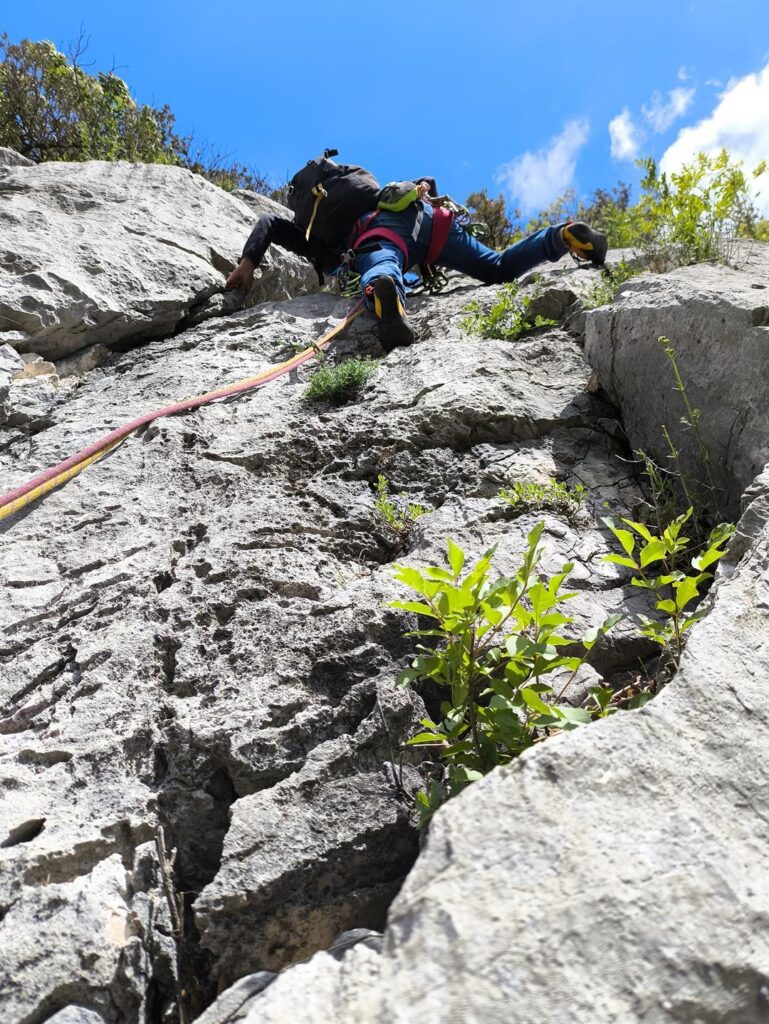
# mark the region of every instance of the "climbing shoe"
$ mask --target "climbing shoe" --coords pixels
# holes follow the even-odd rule
[[[411,345],[415,339],[416,335],[408,320],[395,283],[392,277],[385,275],[376,279],[372,286],[366,290],[372,301],[377,322],[379,342],[387,353],[397,347]]]
[[[583,222],[575,222],[565,225],[561,230],[562,240],[574,259],[578,262],[589,262],[598,267],[604,266],[608,245],[606,236],[596,231]]]

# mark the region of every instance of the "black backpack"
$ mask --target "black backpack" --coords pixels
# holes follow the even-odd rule
[[[337,155],[338,150],[326,149],[322,157],[311,160],[293,176],[288,187],[287,205],[295,213],[295,224],[304,231],[308,240],[312,237],[324,246],[337,251],[343,250],[356,221],[360,216],[376,208],[381,187],[372,174],[361,167],[334,163],[330,158]]]

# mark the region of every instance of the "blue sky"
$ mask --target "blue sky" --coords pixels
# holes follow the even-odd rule
[[[537,208],[571,184],[582,194],[623,180],[637,182],[634,154],[664,157],[670,166],[693,146],[713,149],[727,140],[747,162],[769,153],[769,2],[765,0],[633,0],[538,0],[449,0],[403,4],[296,0],[268,3],[205,3],[198,0],[134,0],[133,4],[0,0],[0,27],[14,40],[47,38],[62,46],[76,37],[82,24],[91,42],[85,59],[96,69],[115,67],[141,101],[172,106],[180,128],[279,181],[328,145],[338,147],[341,160],[366,165],[382,180],[433,173],[442,189],[461,199],[476,188],[504,191],[512,207]]]

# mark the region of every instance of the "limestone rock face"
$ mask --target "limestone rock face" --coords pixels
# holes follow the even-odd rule
[[[0,166],[0,343],[8,342],[22,352],[32,351],[54,360],[96,343],[110,344],[168,334],[223,287],[225,276],[235,266],[254,220],[253,213],[238,200],[189,171],[164,165],[92,162],[82,163],[47,163],[30,166]],[[317,277],[304,261],[274,248],[267,255],[250,299],[256,302],[293,295],[317,287]],[[274,209],[278,204],[255,197],[251,206]]]
[[[0,424],[7,422],[10,412],[10,405],[9,398],[12,380],[24,369],[24,361],[10,345],[1,345],[0,350]]]
[[[711,615],[695,629],[677,679],[641,712],[623,714],[545,744],[461,794],[435,816],[425,848],[391,909],[381,955],[363,950],[339,962],[324,953],[278,977],[241,1018],[248,1024],[279,1024],[293,1003],[303,1005],[308,1024],[354,1021],[440,1023],[449,1004],[457,1021],[650,1023],[730,1020],[758,1024],[766,1020],[769,931],[764,851],[769,813],[769,741],[765,712],[769,675],[764,654],[769,637],[766,567],[769,556],[766,484],[751,500],[762,504],[751,550],[718,589]]]
[[[422,852],[390,910],[381,949],[360,943],[340,958],[321,952],[249,995],[247,978],[241,984],[237,1019],[247,1024],[279,1024],[299,1005],[306,1024],[352,1021],[440,1024],[448,1018],[470,1022],[585,1024],[764,1022],[769,1011],[769,918],[765,852],[769,814],[769,733],[767,715],[769,620],[766,569],[769,558],[769,471],[763,470],[746,490],[736,541],[711,598],[712,611],[692,632],[680,671],[663,693],[641,711],[620,714],[541,745],[466,790],[435,815]],[[688,357],[708,324],[700,305],[717,275],[724,288],[720,301],[726,324],[744,301],[745,278],[717,268],[699,267],[638,283],[619,309],[593,312],[594,331],[614,316],[630,331],[625,302],[634,300],[637,315],[662,334],[653,295],[666,295],[661,307],[684,337],[687,311],[691,303],[690,337],[681,343]],[[660,363],[655,378],[664,423],[678,418],[677,400]],[[643,424],[641,400],[631,405],[633,383],[617,372],[615,360],[614,392]],[[751,448],[759,454],[769,440],[756,413]],[[719,417],[720,404],[713,389],[701,403],[704,417]],[[613,334],[618,357],[630,358],[625,334]],[[747,334],[752,314],[741,319]],[[675,317],[667,308],[675,293]],[[647,293],[652,313],[640,300]]]
[[[411,306],[422,335],[417,346],[387,355],[357,402],[340,408],[309,405],[302,397],[311,367],[240,400],[158,422],[5,527],[0,546],[0,610],[4,752],[0,904],[9,909],[0,929],[16,937],[3,954],[4,1004],[17,1018],[82,1006],[112,1024],[144,1019],[172,1003],[179,969],[198,1012],[216,992],[252,972],[275,971],[330,945],[338,931],[379,928],[419,849],[411,795],[421,783],[413,753],[400,768],[398,748],[425,714],[421,698],[394,683],[413,651],[409,617],[386,606],[398,594],[390,562],[439,560],[448,534],[475,556],[496,542],[498,572],[515,569],[537,514],[511,518],[495,494],[509,479],[562,477],[591,486],[590,499],[575,521],[547,516],[546,568],[574,560],[574,634],[618,611],[646,605],[599,556],[606,546],[598,521],[604,499],[626,509],[639,497],[612,408],[587,390],[591,373],[574,338],[555,328],[517,344],[468,337],[458,326],[465,304],[493,293],[456,282],[452,292]],[[46,417],[7,427],[0,450],[0,475],[9,488],[139,412],[255,374],[321,334],[350,307],[331,295],[316,295],[256,306],[111,357],[77,377],[62,377]],[[188,961],[179,968],[153,842],[160,824],[176,853],[175,883],[187,896]],[[430,509],[402,539],[376,515],[374,485],[381,472],[398,492]],[[613,673],[650,652],[627,624],[593,658],[598,673]],[[370,318],[358,319],[334,349],[382,356]],[[11,400],[25,382],[10,382]]]
[[[705,478],[693,433],[682,426],[679,419],[687,412],[679,395],[670,393],[674,384],[669,361],[658,338],[665,335],[672,343],[691,404],[702,413],[698,424],[710,454],[710,465],[725,510],[734,517],[739,508],[740,496],[769,459],[769,405],[766,400],[766,382],[769,377],[769,256],[764,245],[754,244],[740,250],[740,269],[715,265],[687,266],[663,275],[648,274],[623,284],[617,304],[588,312],[585,352],[607,394],[621,407],[625,428],[634,447],[643,447],[664,463],[670,455],[659,425],[665,423],[685,465],[695,478]]]
[[[34,162],[11,148],[5,147],[0,147],[0,167],[21,166],[29,167],[34,166]]]
[[[441,296],[409,302],[420,341],[383,358],[370,317],[360,317],[333,347],[332,359],[354,352],[382,359],[357,400],[339,408],[308,403],[303,394],[313,367],[303,367],[258,392],[154,423],[64,486],[0,527],[0,1018],[68,1024],[174,1024],[180,989],[190,1020],[264,1022],[551,1021],[566,1024],[762,1021],[769,964],[765,860],[769,739],[764,723],[768,482],[760,475],[746,494],[740,539],[709,618],[694,629],[682,672],[651,705],[549,741],[464,792],[436,815],[420,853],[412,799],[426,769],[415,751],[400,749],[436,696],[397,688],[396,676],[414,654],[413,618],[387,604],[402,594],[391,565],[438,563],[448,535],[474,558],[493,545],[499,574],[516,570],[530,529],[544,517],[544,571],[572,562],[574,637],[616,611],[629,616],[592,655],[567,698],[578,703],[587,685],[633,670],[651,653],[632,621],[649,603],[602,554],[610,548],[602,515],[633,510],[641,498],[616,410],[598,390],[577,336],[553,327],[515,343],[471,338],[459,326],[468,301],[492,302],[493,292],[456,278]],[[350,306],[329,294],[312,294],[234,312],[223,303],[201,323],[189,298],[173,308],[177,332],[119,353],[90,348],[71,359],[52,321],[33,332],[0,350],[0,478],[6,491],[142,412],[257,374],[324,333]],[[184,243],[198,298],[211,288],[218,256],[197,257],[204,246],[238,253],[251,218],[238,199],[222,196],[222,234],[196,234],[190,211],[201,213],[209,186],[181,173],[189,210],[164,238]],[[515,517],[497,496],[504,484],[555,477],[590,488],[585,505],[572,517],[528,510]],[[580,275],[563,262],[543,274],[538,303],[572,325],[580,323]],[[375,483],[382,473],[394,494],[428,509],[403,536],[388,526],[375,507]],[[88,345],[105,346],[94,309],[69,296],[55,322],[92,324]],[[178,288],[158,232],[144,237],[163,287]],[[83,165],[76,194],[105,177],[104,165]],[[160,827],[176,857],[164,877],[157,848]],[[275,264],[275,289],[293,289],[292,264]],[[745,277],[730,278],[723,302],[737,307]],[[81,238],[80,265],[104,258],[95,226],[93,258]],[[10,174],[37,176],[37,167],[0,172],[0,209]],[[10,208],[22,220],[30,210],[22,188]],[[23,294],[10,271],[0,301]],[[116,176],[130,193],[131,167],[116,165]]]
[[[266,213],[276,214],[290,220],[294,219],[294,212],[267,196],[249,189],[238,189],[233,191],[232,195],[248,207],[255,219]]]

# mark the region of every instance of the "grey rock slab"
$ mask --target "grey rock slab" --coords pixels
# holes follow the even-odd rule
[[[104,1017],[97,1012],[80,1006],[70,1005],[56,1013],[47,1020],[46,1024],[104,1024]]]
[[[644,711],[621,714],[528,751],[511,767],[495,771],[448,804],[433,819],[425,848],[392,907],[381,955],[365,953],[367,964],[345,959],[339,965],[324,953],[278,977],[251,1005],[247,1022],[280,1022],[298,1001],[311,1024],[345,1020],[440,1024],[449,1004],[456,1019],[471,1022],[545,1021],[596,1024],[738,1021],[755,1024],[765,1021],[769,947],[764,850],[769,839],[769,729],[766,711],[768,622],[765,566],[769,557],[769,529],[763,504],[763,522],[748,553],[718,588],[710,616],[694,630],[677,678]]]
[[[22,357],[25,367],[14,375],[14,380],[19,380],[43,375],[56,374],[56,368],[54,364],[44,359],[39,355],[35,353],[24,353]]]
[[[216,954],[216,974],[225,985],[249,967],[261,964],[268,970],[279,969],[331,944],[342,922],[354,920],[362,927],[382,928],[388,908],[416,854],[417,839],[409,823],[413,794],[419,788],[420,778],[407,768],[404,781],[410,787],[401,802],[393,799],[395,769],[390,761],[383,765],[386,749],[365,756],[365,743],[343,737],[315,747],[302,769],[265,792],[241,798],[233,807],[220,870],[195,903],[196,919],[206,948]],[[398,714],[391,694],[384,715],[399,728]],[[286,871],[286,850],[291,850],[290,870]],[[378,713],[368,727],[379,726]]]
[[[252,225],[252,217],[240,201],[187,170],[168,166],[93,162],[79,163],[50,162],[30,167],[4,167],[0,176],[0,338],[22,351],[33,351],[54,360],[90,345],[169,334],[194,307],[222,289],[226,274],[235,266]],[[256,301],[284,297],[317,287],[314,272],[296,256],[274,249],[268,252],[250,299]]]
[[[230,194],[246,205],[253,215],[258,217],[264,214],[274,214],[290,220],[294,219],[294,212],[268,196],[249,189],[236,189]]]
[[[0,425],[7,422],[10,411],[9,395],[12,381],[17,374],[23,371],[24,367],[23,359],[18,354],[10,345],[4,344],[0,346]]]
[[[14,166],[21,167],[29,167],[34,166],[34,162],[16,151],[8,147],[0,147],[0,167],[10,167]]]
[[[126,871],[119,856],[111,856],[98,863],[90,874],[65,881],[44,879],[19,891],[0,924],[3,941],[2,987],[0,991],[0,1004],[4,1018],[9,1021],[28,1020],[33,1013],[40,1020],[70,1002],[86,1003],[92,1007],[91,1016],[73,1020],[115,1022],[117,1005],[135,1015],[145,998],[133,979],[126,976],[114,991],[115,1001],[110,1000],[110,990],[115,983],[114,965],[117,958],[129,965],[142,944],[135,933]]]
[[[710,454],[710,465],[724,512],[732,517],[738,512],[740,495],[769,459],[769,418],[764,385],[769,375],[769,282],[765,270],[769,246],[754,245],[742,269],[706,264],[680,268],[663,275],[648,275],[624,284],[618,303],[588,312],[585,353],[607,394],[622,409],[624,425],[632,446],[646,449],[665,465],[669,454],[659,425],[666,424],[687,471],[696,479],[707,480],[694,435],[679,422],[687,411],[676,391],[672,368],[658,339],[661,335],[670,338],[691,406],[700,410],[699,429]]]
[[[460,284],[439,299],[415,299],[410,305],[425,331],[416,346],[386,356],[356,402],[339,408],[309,403],[303,395],[314,367],[306,366],[257,392],[156,422],[61,488],[0,527],[0,734],[1,905],[11,907],[0,929],[29,927],[21,953],[9,953],[0,971],[20,978],[11,998],[20,1017],[82,1003],[118,1024],[117,997],[136,1007],[151,989],[164,1013],[173,1002],[173,953],[163,891],[149,848],[159,823],[176,852],[175,875],[191,906],[189,941],[211,967],[201,1002],[240,976],[308,956],[342,929],[379,927],[416,851],[416,834],[393,761],[425,710],[417,694],[396,688],[393,679],[413,654],[408,617],[386,605],[401,593],[389,563],[438,559],[447,532],[474,553],[498,541],[501,566],[514,563],[535,516],[509,521],[495,495],[501,479],[547,473],[584,480],[625,507],[634,500],[611,407],[588,390],[590,371],[573,339],[557,329],[515,345],[469,337],[456,325],[465,304],[485,290]],[[80,378],[63,379],[56,403],[34,433],[7,428],[0,435],[0,475],[10,488],[72,453],[133,416],[257,373],[322,335],[351,305],[329,294],[259,304],[109,358]],[[580,624],[623,604],[623,579],[600,561],[599,503],[586,505],[579,525],[548,515],[547,566],[575,558]],[[95,968],[72,969],[71,957],[103,933],[104,871],[122,870],[131,941],[101,945]],[[430,509],[405,540],[377,517],[374,486],[379,473],[387,476],[397,501],[417,501]],[[331,351],[332,360],[356,351],[382,357],[369,315],[360,317]],[[371,964],[377,953],[359,944],[344,957]],[[55,913],[55,900],[75,900],[79,916]],[[402,776],[407,793],[418,783],[408,758]]]
[[[240,979],[219,995],[215,1003],[208,1008],[203,1014],[195,1019],[195,1024],[237,1024],[245,1019],[252,999],[271,983],[275,976],[272,972],[261,971],[254,974],[248,975]]]
[[[56,371],[60,378],[72,376],[79,377],[83,376],[107,360],[111,354],[109,348],[102,344],[93,344],[82,349],[70,356],[62,358],[55,363]]]
[[[38,430],[52,422],[51,417],[59,397],[59,378],[53,371],[27,375],[22,370],[18,377],[13,380],[8,392],[6,421],[10,427],[21,427],[32,430]],[[36,367],[33,363],[33,372]]]

